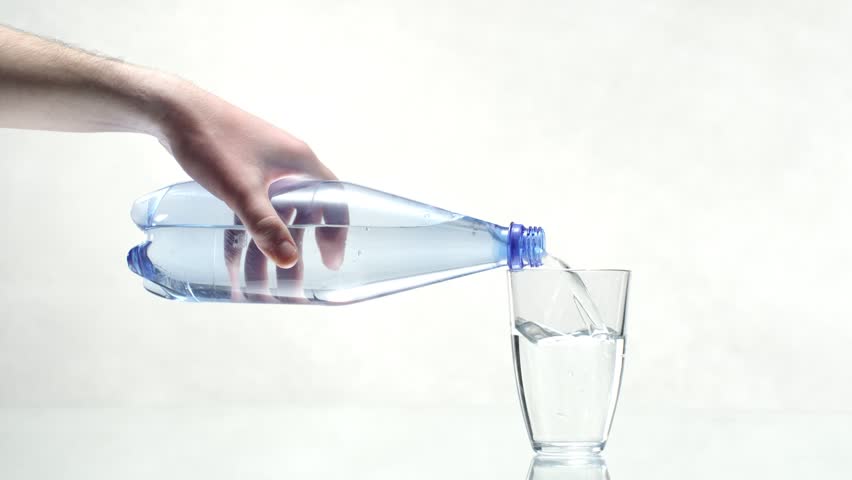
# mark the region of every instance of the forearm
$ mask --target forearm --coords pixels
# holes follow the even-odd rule
[[[306,144],[282,130],[177,77],[88,53],[0,25],[0,127],[73,131],[123,131],[148,133],[157,137],[189,175],[228,205],[243,222],[257,247],[280,267],[289,269],[298,259],[298,249],[283,220],[269,200],[269,185],[286,175],[303,174],[320,179],[336,180],[333,173],[321,163]],[[325,264],[330,268],[339,268],[346,239],[338,236],[332,241],[324,240],[319,245]],[[338,225],[342,220],[332,217],[331,221]]]
[[[173,99],[173,90],[187,87],[177,78],[123,62],[95,55],[0,25],[0,128],[17,128],[83,132],[114,131],[142,132],[162,137],[163,125]]]

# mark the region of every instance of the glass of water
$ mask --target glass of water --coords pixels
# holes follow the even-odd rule
[[[517,386],[527,431],[533,448],[537,453],[570,456],[594,455],[600,453],[606,444],[620,389],[625,349],[625,315],[630,272],[623,270],[576,270],[544,267],[509,272],[513,354]]]

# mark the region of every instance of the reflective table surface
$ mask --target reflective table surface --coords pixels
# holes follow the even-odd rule
[[[847,452],[852,425],[852,414],[713,411],[619,411],[601,463],[578,466],[545,459],[534,462],[517,409],[460,408],[456,409],[409,408],[252,406],[227,408],[52,408],[0,409],[0,479],[143,479],[177,478],[424,479],[615,479],[754,479],[851,478],[852,458]]]

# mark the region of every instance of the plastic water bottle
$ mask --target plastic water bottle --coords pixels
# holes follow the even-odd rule
[[[515,269],[540,265],[545,254],[545,235],[543,229],[515,224],[504,227],[351,183],[291,178],[275,182],[270,189],[270,199],[290,230],[299,248],[300,260],[293,268],[281,269],[260,252],[239,220],[224,203],[194,182],[176,184],[149,194],[135,201],[131,214],[133,220],[146,234],[146,241],[130,250],[127,260],[130,270],[144,278],[145,289],[162,297],[187,301],[274,303],[348,304],[503,266]]]

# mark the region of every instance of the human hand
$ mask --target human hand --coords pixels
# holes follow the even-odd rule
[[[273,183],[270,188],[271,203],[279,217],[288,225],[299,252],[299,259],[296,264],[288,268],[275,267],[274,283],[268,278],[267,259],[253,240],[247,242],[246,230],[240,229],[225,229],[223,241],[225,264],[228,272],[232,302],[248,301],[264,303],[298,303],[310,300],[314,291],[319,285],[309,285],[307,290],[303,284],[304,262],[302,255],[306,234],[313,230],[320,257],[327,268],[336,270],[342,265],[349,220],[349,210],[341,185],[300,177],[288,177]],[[235,225],[241,224],[240,218],[234,218]]]
[[[317,158],[306,144],[285,132],[179,77],[101,56],[0,25],[0,127],[83,132],[121,131],[154,134],[192,178],[227,204],[241,219],[251,236],[257,249],[281,267],[292,267],[298,260],[298,245],[269,200],[268,189],[272,182],[282,177],[297,174],[333,181],[336,177]],[[326,240],[322,259],[328,268],[337,269],[341,262],[345,229],[324,229],[317,237],[318,243]]]
[[[187,82],[170,77],[167,100],[162,111],[160,140],[189,175],[209,191],[224,201],[237,215],[251,235],[254,247],[282,268],[295,267],[299,257],[299,245],[285,224],[287,219],[281,209],[275,210],[269,198],[269,187],[275,181],[285,176],[304,175],[323,180],[336,180],[334,174],[324,166],[306,144],[286,132]],[[317,243],[325,242],[323,260],[327,267],[335,269],[341,264],[345,233],[334,231],[317,230]],[[301,220],[315,220],[316,212],[297,212]]]

